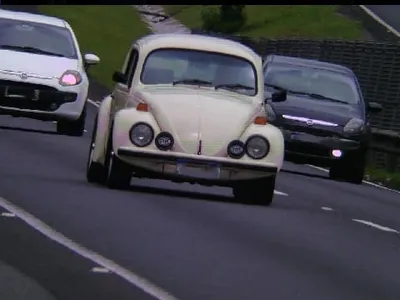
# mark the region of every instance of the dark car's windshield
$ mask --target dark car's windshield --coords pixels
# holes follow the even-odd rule
[[[234,92],[252,96],[257,95],[257,78],[255,69],[252,63],[242,58],[219,53],[185,49],[160,49],[152,52],[147,57],[142,71],[141,78],[142,83],[147,85],[162,84],[188,84],[209,86],[218,89],[226,89]]]
[[[320,96],[315,98],[323,101],[325,96],[329,100],[335,99],[344,103],[355,104],[361,101],[356,82],[352,77],[327,70],[298,66],[276,63],[270,63],[264,71],[264,80],[267,90],[274,86],[306,94],[312,94]]]
[[[0,48],[9,50],[34,53],[38,54],[49,55],[62,56],[70,58],[77,58],[77,52],[70,31],[66,28],[33,22],[0,18]]]

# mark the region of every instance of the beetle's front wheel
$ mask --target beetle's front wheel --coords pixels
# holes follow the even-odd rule
[[[235,202],[246,204],[251,204],[265,206],[269,206],[273,202],[276,176],[269,177],[238,183],[233,187],[233,191]]]

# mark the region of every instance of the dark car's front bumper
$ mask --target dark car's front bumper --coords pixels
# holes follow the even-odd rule
[[[322,166],[330,166],[332,162],[341,158],[348,153],[352,153],[360,151],[363,151],[366,146],[362,141],[362,138],[356,139],[350,139],[338,137],[326,136],[320,136],[309,133],[292,131],[283,129],[283,132],[285,140],[285,160],[303,163],[315,164]],[[333,155],[333,150],[340,150],[342,154],[340,157]]]

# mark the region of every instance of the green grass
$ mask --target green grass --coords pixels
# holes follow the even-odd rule
[[[392,173],[385,170],[372,167],[368,167],[366,171],[366,180],[374,182],[390,188],[400,190],[400,172]]]
[[[361,23],[347,18],[341,15],[337,12],[337,6],[331,5],[248,5],[245,9],[247,17],[247,24],[237,33],[254,37],[292,37],[325,38],[363,39],[364,35]],[[202,24],[201,15],[204,6],[200,5],[165,5],[164,7],[167,13],[173,16],[189,28],[201,28]]]
[[[82,53],[88,52],[92,52],[96,54],[100,57],[100,64],[92,67],[90,71],[91,75],[100,83],[110,88],[112,84],[111,76],[114,71],[121,69],[123,63],[129,48],[134,40],[150,32],[141,20],[137,11],[130,5],[72,5],[41,5],[38,10],[44,14],[62,18],[69,22],[73,29],[76,35],[80,45]]]

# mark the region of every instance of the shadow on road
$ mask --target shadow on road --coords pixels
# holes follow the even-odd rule
[[[16,131],[25,132],[36,133],[54,135],[58,135],[60,134],[55,131],[45,130],[30,129],[28,128],[17,127],[5,126],[0,125],[0,130],[5,130]]]

